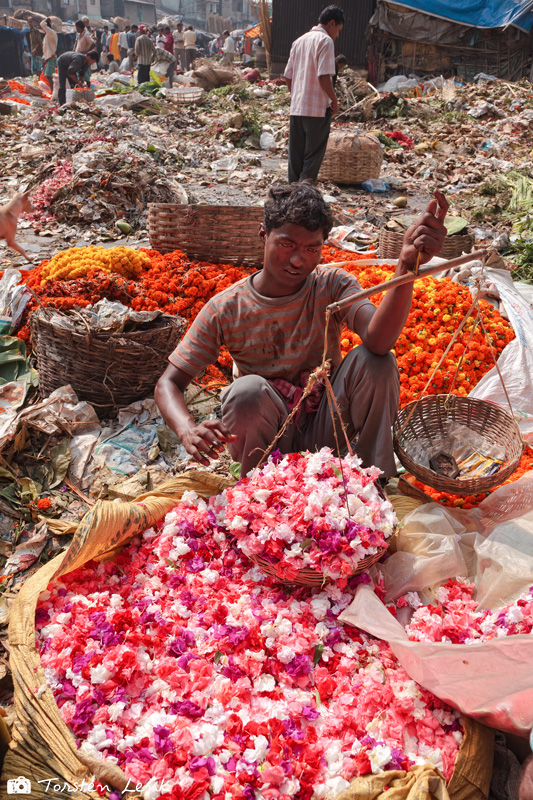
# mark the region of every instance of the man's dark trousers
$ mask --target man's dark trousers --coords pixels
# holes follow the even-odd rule
[[[138,84],[150,81],[150,65],[139,64],[138,67],[138,76],[137,74]]]
[[[295,182],[306,179],[317,180],[321,164],[326,150],[331,124],[331,115],[329,112],[325,117],[290,116],[289,148],[288,155],[289,162],[288,173],[289,183]]]

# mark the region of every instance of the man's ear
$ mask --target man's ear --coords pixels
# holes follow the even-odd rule
[[[265,243],[267,235],[268,235],[263,223],[261,223],[259,230],[259,238],[263,241],[261,242]]]

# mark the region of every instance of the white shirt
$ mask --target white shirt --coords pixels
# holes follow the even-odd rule
[[[227,54],[234,54],[235,52],[235,43],[231,35],[227,37],[226,36],[223,47],[223,52]]]
[[[128,44],[127,33],[124,31],[119,34],[118,43],[119,48],[128,49]]]
[[[284,75],[292,81],[290,115],[298,116],[323,117],[331,103],[330,99],[319,83],[318,78],[325,75],[335,76],[335,59],[334,42],[322,25],[317,25],[293,42],[288,63]]]
[[[56,55],[57,44],[58,38],[57,33],[42,20],[40,24],[41,29],[44,31],[43,50],[43,60],[45,61]]]

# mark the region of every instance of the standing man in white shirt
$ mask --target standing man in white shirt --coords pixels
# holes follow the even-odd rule
[[[120,32],[118,39],[118,44],[121,61],[122,60],[127,57],[127,53],[129,48],[128,38],[128,34],[130,30],[130,26],[126,26],[124,31]]]
[[[176,58],[179,63],[182,70],[186,70],[185,69],[186,60],[185,55],[183,23],[179,22],[176,29],[173,34],[174,44],[174,54]]]
[[[221,65],[226,66],[233,66],[234,61],[235,49],[235,43],[229,31],[227,30],[223,31],[224,42],[222,50],[224,55],[222,60]]]
[[[43,48],[43,73],[50,87],[50,89],[53,93],[53,78],[57,65],[57,61],[56,54],[58,38],[57,34],[51,26],[51,20],[49,18],[41,21],[40,26],[44,33]]]
[[[310,179],[316,181],[325,152],[329,135],[332,115],[338,112],[338,103],[334,90],[335,61],[334,42],[344,26],[344,12],[338,6],[330,5],[321,12],[318,25],[296,40],[293,44],[284,76],[291,95],[289,145],[289,166],[288,171],[289,183]]]

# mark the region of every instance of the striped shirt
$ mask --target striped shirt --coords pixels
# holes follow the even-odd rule
[[[142,33],[137,39],[135,43],[135,52],[137,56],[137,63],[140,65],[150,65],[154,56],[155,48],[153,41],[149,37]]]
[[[325,313],[328,304],[361,290],[354,276],[340,268],[331,266],[320,266],[310,275],[301,289],[294,295],[278,298],[263,297],[254,290],[254,275],[243,279],[214,297],[203,307],[185,336],[168,359],[172,364],[193,377],[217,360],[222,345],[226,346],[235,363],[239,375],[255,374],[269,379],[282,378],[298,385],[301,370],[312,370],[321,364],[324,344]],[[341,362],[340,335],[344,324],[353,330],[356,313],[368,300],[354,304],[349,304],[330,317],[327,354],[335,368]]]
[[[326,75],[335,76],[335,53],[333,40],[322,25],[317,25],[308,32],[293,42],[288,63],[284,75],[292,81],[290,116],[324,117],[332,101],[320,85],[318,78]]]

